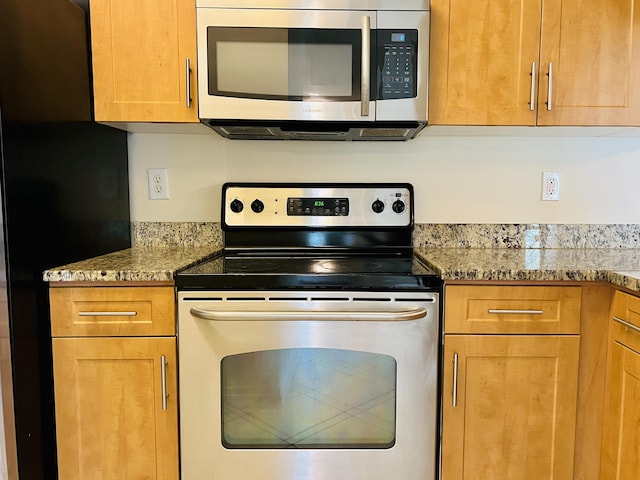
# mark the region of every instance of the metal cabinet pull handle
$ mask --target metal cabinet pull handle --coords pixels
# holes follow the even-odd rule
[[[536,74],[536,63],[532,61],[531,72],[531,76],[530,99],[530,111],[534,111],[535,109],[535,96]]]
[[[613,320],[621,324],[626,327],[630,328],[636,332],[640,333],[640,327],[637,326],[629,322],[619,318],[615,316],[613,316]]]
[[[454,352],[453,361],[453,381],[452,402],[452,406],[457,408],[458,386],[458,354]]]
[[[191,91],[191,75],[190,58],[186,58],[186,63],[185,61],[186,67],[186,108],[190,109],[192,104]]]
[[[553,66],[551,62],[549,62],[548,77],[548,87],[547,106],[547,110],[550,111],[552,110],[552,94],[553,72]]]
[[[370,16],[362,16],[362,41],[361,64],[361,116],[369,116],[370,90]]]
[[[134,311],[81,311],[77,313],[80,316],[136,316],[138,312]]]
[[[190,309],[190,313],[194,317],[206,320],[219,321],[312,321],[316,320],[351,321],[408,321],[423,318],[428,314],[425,308],[415,308],[398,311],[374,311],[370,312],[344,311],[233,311],[212,311],[194,307]]]
[[[528,314],[539,315],[544,313],[543,310],[521,309],[489,309],[487,313],[494,314]]]
[[[168,398],[166,378],[166,368],[167,364],[166,360],[166,356],[162,355],[161,358],[161,385],[162,393],[161,391],[162,397],[162,410],[167,410],[167,398]]]

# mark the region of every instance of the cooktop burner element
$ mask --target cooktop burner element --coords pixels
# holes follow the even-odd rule
[[[224,184],[223,189],[222,225],[226,248],[215,258],[180,272],[177,277],[177,287],[184,289],[282,289],[305,288],[340,289],[414,289],[437,288],[441,283],[437,275],[412,255],[413,215],[413,187],[408,184]]]

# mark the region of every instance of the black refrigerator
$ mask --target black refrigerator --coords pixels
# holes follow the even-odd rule
[[[6,468],[9,480],[49,480],[57,478],[51,344],[48,298],[48,286],[41,278],[46,269],[129,247],[131,243],[129,209],[127,139],[125,132],[92,122],[92,107],[88,18],[82,0],[0,0],[0,184],[2,199],[2,254],[0,258],[0,362],[3,414],[0,418],[4,435],[0,435],[0,479]]]

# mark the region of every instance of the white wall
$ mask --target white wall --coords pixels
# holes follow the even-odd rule
[[[349,142],[231,141],[212,134],[199,135],[138,133],[129,135],[129,151],[132,221],[220,221],[220,187],[226,181],[315,181],[412,182],[416,192],[416,223],[640,223],[640,138],[603,136],[559,136],[564,131],[552,128],[482,129],[451,129],[428,128],[416,139],[406,142]],[[148,200],[146,168],[168,168],[170,200]],[[560,200],[556,202],[541,202],[541,179],[543,171],[559,171],[561,176]]]

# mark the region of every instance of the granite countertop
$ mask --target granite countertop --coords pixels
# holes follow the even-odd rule
[[[169,247],[147,246],[145,247],[135,247],[50,269],[44,272],[43,279],[48,282],[67,281],[91,282],[112,281],[174,281],[175,272],[196,264],[205,259],[213,256],[220,251],[220,247]]]
[[[549,281],[605,281],[640,293],[640,249],[519,249],[497,248],[417,248],[415,252],[418,258],[435,270],[446,281],[492,280]],[[139,246],[47,270],[42,277],[48,282],[65,281],[96,282],[101,281],[173,281],[175,273],[215,255],[221,247],[175,247]]]
[[[446,281],[492,280],[505,281],[513,280],[526,281],[605,281],[621,287],[640,292],[640,249],[519,249],[493,248],[421,248],[414,250],[417,257],[433,269]]]

